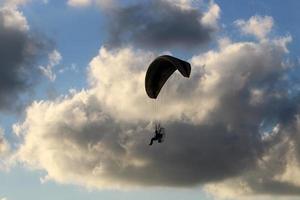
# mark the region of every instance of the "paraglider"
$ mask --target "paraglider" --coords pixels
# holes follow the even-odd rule
[[[191,67],[189,63],[185,61],[179,59],[168,55],[162,55],[164,56],[160,56],[153,61],[150,65],[147,71],[145,79],[145,87],[147,95],[151,98],[156,99],[160,92],[160,91],[166,82],[173,73],[177,70],[185,77],[189,78],[191,71]]]
[[[150,64],[150,65],[147,71],[145,79],[145,89],[147,94],[149,98],[156,100],[159,95],[161,90],[167,81],[177,69],[180,72],[183,77],[189,78],[190,76],[191,71],[191,67],[189,63],[185,61],[179,59],[172,56],[167,55],[163,55],[158,57]],[[163,140],[165,136],[165,131],[163,127],[161,127],[160,122],[156,122],[155,125],[155,135],[151,140],[150,144],[148,145],[152,145],[154,140],[159,142],[159,143],[163,142]]]

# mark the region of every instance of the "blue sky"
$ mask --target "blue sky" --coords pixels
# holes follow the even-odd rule
[[[119,13],[113,9],[134,5],[151,10],[156,6],[146,1],[128,1],[111,5],[94,3],[84,6],[80,4],[75,6],[65,1],[50,0],[46,3],[34,0],[10,7],[13,1],[8,0],[2,7],[22,15],[30,27],[28,32],[20,32],[42,40],[45,44],[43,54],[30,64],[39,71],[36,76],[33,72],[31,78],[37,80],[33,86],[16,91],[17,97],[23,106],[17,111],[0,107],[0,125],[10,149],[3,153],[3,161],[12,161],[8,165],[9,170],[2,170],[0,161],[0,200],[39,199],[103,199],[110,200],[133,199],[176,199],[197,200],[220,199],[285,198],[285,195],[293,194],[296,199],[300,194],[300,183],[292,178],[300,175],[293,164],[298,162],[297,153],[292,154],[293,148],[285,150],[282,146],[297,145],[297,111],[299,60],[300,41],[299,12],[300,2],[291,0],[285,2],[278,0],[227,1],[223,0],[207,1],[182,1],[180,5],[168,0],[153,1],[171,6],[166,8],[175,16],[179,13],[196,13],[202,16],[214,10],[208,10],[216,5],[219,9],[215,17],[211,17],[208,25],[201,21],[199,33],[185,33],[178,38],[179,44],[163,45],[163,42],[151,45],[151,38],[141,41],[131,36],[141,36],[140,29],[128,30],[131,24],[147,28],[147,17],[153,17],[152,13],[145,14],[145,26],[136,18],[122,22]],[[150,60],[163,52],[168,52],[180,58],[189,60],[194,68],[195,76],[190,83],[184,82],[180,83],[183,88],[193,88],[196,92],[186,101],[181,97],[191,95],[188,91],[183,95],[175,89],[168,93],[175,99],[169,99],[171,107],[162,112],[161,116],[170,132],[170,137],[162,147],[156,147],[150,152],[144,149],[151,135],[148,102],[143,103],[139,88],[133,96],[125,99],[126,91],[134,91],[133,87],[138,83]],[[128,151],[129,163],[122,160],[121,150],[117,148],[111,138],[123,141],[125,136],[130,137],[133,142],[120,145]],[[40,73],[40,67],[48,65],[56,77],[55,81]],[[114,26],[120,26],[115,29],[121,39],[121,44],[113,44],[110,40]],[[255,27],[248,32],[242,29],[249,25],[252,16],[258,16]],[[246,86],[241,82],[236,83],[238,74],[250,74]],[[62,56],[52,65],[49,56],[54,49]],[[201,85],[201,68],[204,64],[208,69],[206,81]],[[273,164],[273,156],[283,156],[285,164]],[[242,91],[250,91],[251,97],[247,105],[243,102],[247,95]],[[268,31],[263,25],[268,24],[267,17],[271,17],[273,23]],[[130,177],[133,170],[127,167],[136,162],[136,174]],[[18,126],[22,131],[18,137],[14,132],[12,126]],[[267,121],[273,121],[267,127],[264,133],[259,132]],[[206,141],[189,145],[189,141],[196,135],[204,135],[195,138],[195,142]],[[199,36],[203,30],[209,37],[200,41]],[[185,37],[194,37],[194,44],[181,45],[190,40]],[[182,130],[187,132],[182,141],[177,130]],[[221,64],[234,75],[227,75],[227,71],[217,68]],[[121,72],[124,64],[124,74],[129,74],[131,80],[126,80]],[[50,150],[56,143],[60,151],[54,153]],[[258,161],[270,158],[262,168]],[[255,186],[256,180],[262,180],[260,190]],[[258,36],[256,30],[266,30],[262,37]],[[213,86],[220,78],[225,84]],[[182,11],[180,6],[190,6],[187,11]],[[133,63],[125,58],[138,58]],[[120,169],[115,166],[115,162],[125,167]],[[100,175],[93,175],[98,166]],[[116,77],[110,74],[110,70],[116,71]],[[106,165],[111,167],[114,171],[106,170]],[[243,183],[248,190],[239,188]],[[230,87],[237,88],[234,95]],[[272,168],[271,172],[263,170],[268,167]],[[237,20],[242,20],[242,25],[237,25]],[[120,92],[115,88],[121,83]],[[291,89],[285,85],[297,85]],[[133,68],[143,65],[138,71]],[[272,139],[259,138],[263,135]],[[63,173],[69,166],[70,172]],[[200,105],[196,108],[189,108],[193,105]],[[103,133],[113,136],[99,136]],[[0,67],[9,68],[5,63]],[[283,93],[290,90],[292,95]],[[184,158],[189,154],[193,159]],[[263,51],[267,55],[257,55]],[[77,151],[79,158],[73,156]],[[149,18],[149,27],[153,28]],[[178,29],[184,29],[184,23]],[[286,192],[282,188],[290,187]],[[246,197],[238,195],[246,193]],[[209,136],[210,132],[217,134]],[[159,159],[154,155],[160,154]],[[236,144],[236,137],[240,138]],[[181,173],[184,175],[171,175]],[[284,63],[288,63],[286,69]]]

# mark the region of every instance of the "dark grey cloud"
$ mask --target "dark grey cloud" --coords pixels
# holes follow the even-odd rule
[[[126,44],[131,44],[141,48],[153,48],[168,49],[175,47],[188,49],[198,47],[209,42],[214,32],[216,31],[216,27],[202,23],[201,20],[203,13],[197,8],[189,8],[184,9],[174,3],[177,1],[156,0],[154,1],[139,1],[135,3],[114,8],[108,11],[108,24],[109,44],[113,46],[118,46]]]
[[[9,8],[0,8],[0,110],[18,110],[22,103],[20,101],[20,95],[23,94],[30,89],[36,81],[39,73],[38,69],[35,65],[35,62],[39,56],[45,54],[45,43],[39,36],[31,34],[27,29],[27,24],[26,20],[17,10]]]

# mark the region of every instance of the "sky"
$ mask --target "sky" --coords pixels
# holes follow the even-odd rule
[[[129,199],[243,200],[298,199],[300,195],[300,140],[299,73],[300,29],[298,25],[300,1],[292,0],[253,0],[249,1],[235,0],[65,0],[0,0],[0,200],[43,199],[71,200],[90,199],[122,200]],[[191,75],[188,79],[176,74],[168,80],[162,91],[163,99],[155,102],[147,97],[144,86],[145,74],[150,63],[158,56],[164,54],[172,55],[189,62],[192,68]],[[148,145],[154,131],[153,122],[159,119],[168,134],[163,144]]]

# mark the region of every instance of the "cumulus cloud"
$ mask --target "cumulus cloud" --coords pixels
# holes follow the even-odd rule
[[[218,27],[218,20],[220,16],[220,7],[212,1],[211,0],[210,5],[208,11],[205,13],[204,14],[201,20],[203,24],[204,24],[211,27],[215,27],[216,30]]]
[[[113,46],[117,46],[129,44],[139,47],[169,49],[173,47],[187,48],[198,47],[210,41],[211,38],[217,27],[217,20],[219,16],[220,9],[217,4],[211,3],[208,11],[200,11],[200,9],[192,6],[188,3],[184,1],[176,1],[156,0],[154,1],[139,1],[135,3],[127,5],[120,5],[113,8],[107,12],[108,18],[107,26],[109,34],[109,44]]]
[[[190,60],[193,66],[191,79],[186,79],[177,74],[170,79],[163,91],[165,100],[158,104],[160,108],[156,113],[153,108],[153,101],[147,98],[144,89],[144,78],[147,65],[155,57],[154,53],[126,48],[115,50],[100,49],[99,54],[90,62],[89,71],[90,88],[64,96],[54,101],[36,101],[27,109],[25,121],[17,125],[24,142],[20,147],[16,155],[16,159],[33,168],[46,170],[47,176],[42,180],[52,180],[62,183],[74,183],[88,187],[105,188],[145,186],[179,186],[184,187],[205,183],[205,189],[215,194],[241,195],[248,194],[300,194],[300,185],[297,179],[299,154],[298,95],[291,95],[289,81],[286,75],[289,69],[282,63],[286,54],[286,44],[275,39],[256,43],[250,42],[230,43],[212,51],[194,57]],[[167,131],[167,139],[163,145],[148,146],[149,139],[152,135],[153,129],[151,122],[155,116],[159,117]]]
[[[1,65],[0,74],[0,110],[14,110],[19,101],[19,95],[28,89],[34,82],[38,73],[38,68],[34,66],[34,62],[39,55],[41,55],[44,50],[44,43],[32,34],[29,29],[29,26],[26,19],[20,11],[15,8],[7,7],[0,7],[0,67]]]
[[[236,21],[235,20],[235,25],[239,27],[241,29],[242,33],[246,34],[253,35],[259,39],[264,39],[269,34],[272,29],[274,22],[272,17],[270,16],[263,16],[255,15],[257,16],[253,16],[248,20],[247,21],[240,19]]]
[[[55,81],[56,77],[56,75],[54,71],[53,72],[53,68],[59,64],[61,62],[62,58],[61,54],[57,50],[53,50],[48,56],[49,61],[48,65],[39,67],[43,74],[51,81]]]

